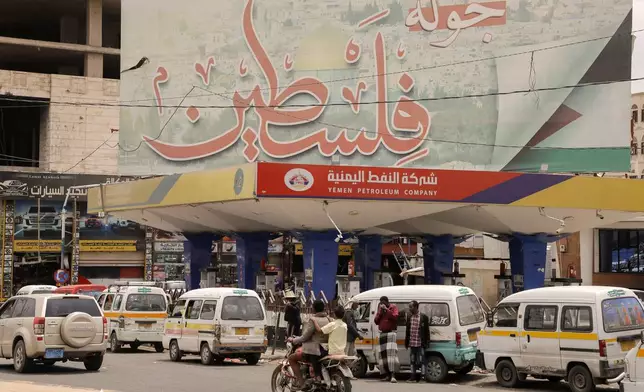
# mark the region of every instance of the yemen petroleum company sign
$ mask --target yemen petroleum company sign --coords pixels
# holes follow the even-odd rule
[[[290,170],[285,174],[284,179],[284,183],[287,188],[295,192],[303,192],[309,190],[313,186],[314,182],[314,178],[312,174],[308,170],[301,168],[295,168]]]

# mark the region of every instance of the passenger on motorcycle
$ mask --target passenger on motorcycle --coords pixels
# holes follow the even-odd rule
[[[300,361],[304,360],[308,362],[313,366],[316,378],[320,378],[321,370],[320,358],[327,355],[326,350],[320,345],[328,343],[328,336],[320,332],[316,331],[316,322],[319,327],[323,327],[331,322],[324,309],[325,307],[324,302],[320,300],[316,300],[313,304],[314,313],[304,327],[303,336],[289,339],[295,345],[302,345],[302,351],[299,350],[289,356],[289,362],[297,381],[297,385],[294,386],[297,390],[303,386],[303,379],[299,363]]]
[[[347,332],[348,328],[346,323],[343,320],[345,312],[343,307],[337,306],[334,311],[335,320],[322,327],[320,327],[316,320],[312,320],[316,328],[316,331],[321,332],[328,336],[329,355],[344,355],[347,342]]]

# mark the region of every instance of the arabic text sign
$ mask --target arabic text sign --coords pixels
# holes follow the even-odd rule
[[[349,244],[340,244],[338,248],[338,256],[351,256],[353,250],[351,245]],[[299,256],[303,255],[303,244],[300,243],[296,243],[294,247],[294,251],[295,255],[299,255]]]
[[[258,163],[257,196],[271,197],[276,196],[366,199],[435,201],[460,201],[467,197],[518,176],[518,173],[450,171],[423,169],[382,168],[374,167],[348,166],[328,166]]]
[[[136,240],[80,240],[79,243],[81,252],[133,252],[137,250],[136,246],[137,242]]]
[[[246,0],[230,3],[228,7],[213,7],[205,0],[189,0],[185,2],[133,0],[123,4],[124,38],[123,63],[137,63],[143,50],[154,59],[150,73],[123,73],[123,84],[134,87],[121,90],[121,101],[136,101],[154,97],[154,105],[122,107],[120,143],[133,149],[141,138],[150,147],[120,156],[120,168],[134,173],[149,170],[173,172],[234,165],[244,162],[280,160],[305,164],[327,164],[335,157],[343,164],[395,167],[440,167],[468,169],[569,172],[628,167],[628,118],[622,109],[631,100],[624,85],[613,81],[630,78],[630,15],[632,0],[589,3],[585,0],[533,1],[515,0],[458,2],[454,0],[400,0],[388,2],[339,2],[335,0],[298,0],[296,8],[287,0]],[[172,116],[175,97],[183,97],[193,84],[214,94],[188,94],[178,116]],[[593,69],[592,81],[611,83],[561,92],[559,87],[581,84],[588,69]],[[604,66],[608,52],[611,61],[627,64],[624,69]],[[172,127],[158,139],[159,125],[171,120]],[[620,129],[607,137],[604,128],[623,123]]]
[[[61,248],[61,240],[14,240],[14,252],[60,252]]]

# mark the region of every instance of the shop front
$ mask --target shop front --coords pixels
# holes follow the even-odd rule
[[[87,214],[86,190],[76,189],[72,186],[128,181],[132,178],[98,176],[94,175],[70,175],[0,172],[3,180],[0,184],[2,231],[1,299],[8,298],[23,286],[31,284],[56,284],[54,277],[57,270],[62,268],[71,271],[70,283],[106,283],[127,277],[142,278],[145,259],[145,230],[136,223],[124,221],[109,216],[103,217]],[[66,214],[62,214],[64,199],[69,191],[70,196],[66,206]]]

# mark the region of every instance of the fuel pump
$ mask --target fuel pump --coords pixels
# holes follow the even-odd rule
[[[499,274],[494,276],[497,281],[497,298],[499,302],[504,298],[512,293],[512,279],[511,274],[508,273],[507,268],[507,263],[503,260],[501,260],[499,266]]]

